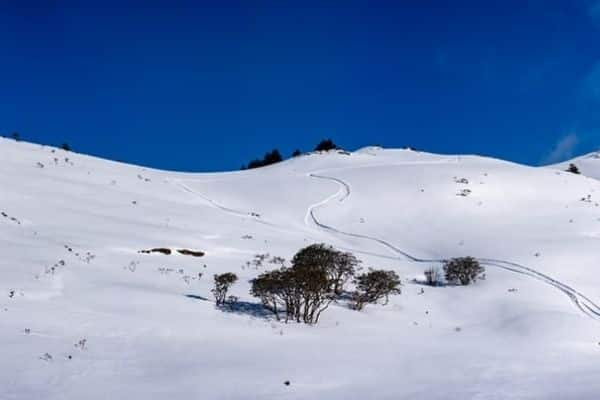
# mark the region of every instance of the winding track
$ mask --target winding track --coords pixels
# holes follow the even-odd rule
[[[321,229],[337,234],[376,242],[390,250],[397,255],[416,263],[443,263],[447,259],[427,259],[416,257],[400,249],[388,242],[382,239],[366,235],[343,231],[322,222],[315,216],[315,210],[325,205],[336,198],[341,202],[350,196],[351,190],[350,186],[342,180],[334,177],[310,173],[308,177],[332,181],[339,185],[339,190],[334,194],[328,197],[324,200],[309,207],[305,219],[306,224],[311,222]],[[524,265],[504,260],[483,258],[477,258],[481,265],[499,268],[531,277],[552,286],[566,295],[579,310],[585,315],[596,320],[600,320],[600,307],[589,298],[571,287],[551,277]]]
[[[416,263],[442,263],[448,259],[427,259],[416,257],[407,252],[402,250],[385,240],[376,237],[350,232],[346,232],[321,222],[315,214],[316,210],[336,199],[341,203],[351,195],[350,185],[339,178],[311,173],[307,175],[312,178],[326,180],[335,182],[339,187],[338,191],[321,201],[310,206],[305,216],[305,224],[310,226],[311,222],[320,229],[336,234],[375,242],[388,249],[395,255]],[[585,315],[596,320],[600,320],[600,307],[589,298],[575,289],[559,281],[532,268],[512,262],[498,259],[477,258],[481,265],[499,268],[533,278],[552,286],[566,295],[575,306]],[[179,180],[175,180],[173,183],[184,191],[199,197],[221,211],[246,218],[250,217],[260,223],[271,226],[281,228],[275,224],[263,220],[255,214],[247,211],[233,209],[222,205],[208,197],[192,189]]]

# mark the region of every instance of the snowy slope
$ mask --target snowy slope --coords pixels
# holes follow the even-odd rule
[[[258,170],[212,174],[187,174],[161,171],[112,162],[43,146],[0,139],[0,217],[0,344],[0,399],[135,399],[166,398],[247,399],[597,399],[600,394],[600,273],[600,207],[600,181],[545,168],[533,168],[482,157],[437,155],[410,151],[366,148],[350,154],[332,153],[307,155]],[[328,309],[317,326],[278,323],[265,315],[248,292],[248,280],[275,265],[246,266],[255,254],[266,253],[290,258],[300,247],[322,241],[353,252],[369,266],[396,270],[404,282],[402,295],[393,297],[387,306],[369,306],[361,313],[336,304]],[[444,258],[464,255],[478,256],[487,267],[487,279],[469,287],[424,287],[409,281]],[[241,279],[232,289],[242,304],[234,314],[215,309],[210,292],[213,273],[234,271]],[[206,251],[205,257],[137,253],[152,247],[186,248]]]
[[[575,164],[578,168],[581,174],[595,179],[600,179],[600,152],[592,152],[561,163],[550,165],[549,168],[557,169],[562,171],[566,170],[571,163]]]

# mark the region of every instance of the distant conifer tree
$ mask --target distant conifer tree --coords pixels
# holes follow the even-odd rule
[[[268,152],[264,155],[263,159],[256,159],[249,162],[246,169],[251,169],[258,168],[277,163],[282,161],[283,159],[280,153],[276,148],[270,152]],[[241,168],[244,169],[246,168]]]
[[[319,142],[319,144],[315,147],[315,151],[327,151],[334,150],[340,148],[330,139],[326,139]]]
[[[566,171],[569,172],[576,174],[580,174],[580,172],[578,168],[574,163],[570,163],[569,166]]]
[[[270,165],[279,162],[281,162],[283,159],[280,153],[277,149],[275,149],[270,152],[266,153],[263,159],[263,164],[266,165]]]

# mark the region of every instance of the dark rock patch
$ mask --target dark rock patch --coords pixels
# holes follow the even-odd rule
[[[154,249],[144,250],[140,250],[139,253],[147,254],[156,253],[160,253],[165,255],[169,255],[172,253],[171,249],[165,248],[152,248]]]
[[[205,253],[201,251],[197,251],[186,249],[178,249],[177,252],[183,255],[187,255],[195,257],[201,257],[205,255]]]

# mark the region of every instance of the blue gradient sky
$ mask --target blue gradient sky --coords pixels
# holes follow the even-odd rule
[[[277,146],[285,156],[297,148],[309,151],[320,138],[329,137],[349,150],[370,144],[398,147],[408,145],[431,152],[483,154],[533,164],[558,160],[600,147],[600,2],[590,1],[352,1],[334,2],[242,1],[98,1],[0,1],[0,135],[18,131],[24,139],[50,144],[69,142],[76,151],[162,168],[197,171],[233,169]]]

